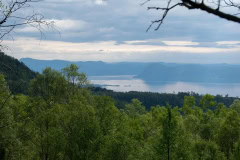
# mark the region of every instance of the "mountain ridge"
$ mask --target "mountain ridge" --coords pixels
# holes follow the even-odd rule
[[[61,60],[39,60],[28,58],[24,58],[20,60],[25,63],[28,67],[35,71],[41,72],[47,66],[60,71],[63,68],[72,63],[76,64],[80,69],[81,72],[85,72],[89,76],[98,76],[121,75],[135,75],[135,78],[142,79],[147,83],[162,82],[174,82],[179,81],[183,82],[210,83],[240,83],[240,75],[236,74],[240,72],[240,64],[228,64],[224,63],[214,64],[192,64],[176,63],[154,62],[120,62],[108,63],[101,61],[74,61],[76,62]]]

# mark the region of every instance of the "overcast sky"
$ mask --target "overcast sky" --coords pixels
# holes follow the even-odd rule
[[[35,4],[34,8],[35,12],[39,12],[44,15],[46,19],[55,21],[56,29],[60,31],[60,35],[57,31],[46,30],[43,38],[36,29],[28,26],[17,28],[12,36],[15,40],[6,40],[2,43],[9,46],[8,54],[17,58],[29,57],[37,59],[59,59],[75,61],[101,61],[112,62],[127,61],[150,62],[166,62],[189,63],[229,63],[240,64],[240,24],[221,19],[215,16],[199,11],[190,11],[183,8],[179,8],[170,13],[162,26],[158,31],[154,31],[154,26],[150,31],[145,32],[152,20],[155,20],[161,16],[161,12],[148,11],[146,6],[159,5],[165,5],[163,0],[154,0],[152,4],[150,3],[143,6],[139,5],[145,0],[109,0],[105,1],[97,0],[46,0]],[[32,13],[28,10],[24,10],[25,14]]]

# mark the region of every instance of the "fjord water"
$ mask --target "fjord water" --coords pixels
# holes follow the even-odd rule
[[[195,92],[201,94],[206,94],[206,93],[214,95],[221,95],[225,96],[226,95],[236,97],[240,97],[240,83],[201,83],[191,82],[171,81],[173,82],[168,81],[162,82],[164,81],[151,81],[145,82],[144,80],[137,78],[133,78],[136,76],[132,75],[118,75],[114,76],[90,76],[89,78],[92,84],[103,87],[110,90],[122,92],[135,91],[151,92],[168,93],[189,92]]]
[[[111,90],[118,91],[144,91],[165,93],[190,92],[195,92],[201,94],[205,94],[207,93],[215,95],[217,94],[222,95],[236,96],[240,97],[240,73],[240,64],[185,64],[175,63],[153,62],[146,63],[142,62],[128,62],[110,63],[99,61],[90,61],[82,62],[84,61],[75,62],[56,60],[39,60],[28,58],[24,58],[20,60],[25,63],[30,68],[35,71],[40,72],[47,67],[50,67],[61,72],[61,69],[73,63],[77,65],[80,69],[80,71],[86,73],[93,84],[97,84]]]

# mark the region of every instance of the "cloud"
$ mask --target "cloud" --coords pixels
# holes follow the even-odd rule
[[[29,57],[39,59],[59,59],[75,61],[98,61],[100,60],[109,62],[130,61],[148,61],[153,62],[158,61],[179,62],[184,63],[184,61],[190,63],[205,63],[209,62],[222,63],[236,63],[236,56],[240,58],[239,49],[240,51],[240,46],[229,48],[220,48],[214,47],[210,48],[206,47],[182,46],[168,46],[146,45],[136,44],[132,43],[128,44],[119,44],[115,41],[106,41],[84,42],[78,43],[58,41],[41,41],[31,38],[20,38],[13,41],[15,42],[7,41],[3,43],[10,46],[14,46],[12,50],[14,52],[7,52],[16,58]],[[207,60],[202,61],[202,58],[206,58]]]
[[[41,41],[35,40],[40,37],[36,29],[30,27],[18,28],[16,31],[16,41],[12,43],[8,41],[6,42],[13,51],[13,55],[17,57],[30,57],[42,59],[57,59],[80,60],[91,60],[118,61],[161,61],[196,62],[208,62],[205,58],[209,58],[209,62],[226,62],[235,63],[238,59],[240,30],[239,25],[216,17],[198,10],[189,10],[182,8],[178,8],[169,14],[161,27],[158,31],[151,30],[147,32],[146,31],[151,21],[160,18],[161,13],[157,11],[146,11],[147,6],[152,5],[166,4],[167,1],[150,1],[154,4],[139,6],[144,0],[82,0],[47,0],[33,4],[37,12],[41,13],[49,20],[55,20],[57,28],[61,31],[61,37],[55,33],[46,32],[46,40]]]
[[[57,28],[60,28],[61,31],[77,31],[85,29],[88,25],[88,23],[87,22],[82,20],[77,20],[65,19],[63,20],[52,20],[54,21]]]
[[[124,43],[129,44],[141,44],[144,43],[142,44],[147,43],[150,41],[148,40],[136,40],[134,41],[124,41]]]
[[[95,0],[95,4],[100,5],[107,5],[107,4],[106,0]]]
[[[123,0],[119,1],[111,0],[63,0],[59,1],[53,0],[46,0],[39,3],[34,3],[36,10],[43,14],[48,19],[56,20],[61,29],[61,34],[64,35],[61,40],[64,41],[80,42],[99,41],[130,41],[156,39],[161,39],[167,41],[189,41],[198,42],[207,40],[212,42],[219,41],[231,41],[239,40],[240,34],[240,30],[238,30],[238,24],[233,23],[216,17],[201,11],[189,10],[180,7],[170,13],[161,28],[157,31],[151,30],[147,33],[145,32],[152,20],[160,19],[161,13],[157,11],[146,11],[147,6],[166,5],[166,0],[160,2],[154,1],[143,6],[139,5],[145,0]],[[36,37],[35,30],[32,28],[27,27],[18,30],[20,35],[23,36]],[[58,34],[51,35],[51,40],[58,40],[59,38]],[[63,21],[70,21],[68,25]],[[77,26],[73,28],[73,24]],[[78,33],[80,29],[82,33]],[[158,43],[156,42],[148,42],[151,43]],[[80,36],[75,36],[80,34]]]
[[[45,20],[49,22],[54,22],[54,28],[55,28],[61,32],[74,31],[79,31],[85,29],[88,25],[86,21],[80,20],[76,20],[66,19],[62,20],[56,19],[53,19],[49,20]],[[36,27],[28,26],[24,26],[26,27],[16,29],[15,31],[18,32],[39,32],[39,31]],[[44,31],[48,31],[49,30],[48,26],[42,26],[42,30]]]
[[[195,47],[191,47],[185,46],[186,42],[182,42],[178,41],[178,43],[182,45],[171,46],[167,46],[145,45],[134,45],[134,43],[126,44],[119,44],[118,45],[116,41],[102,41],[92,42],[74,43],[70,42],[54,41],[48,41],[40,42],[44,45],[39,45],[38,40],[32,39],[31,38],[31,43],[29,43],[29,39],[23,39],[25,38],[16,40],[16,43],[25,50],[29,50],[29,51],[38,49],[38,53],[40,51],[45,52],[43,51],[48,51],[61,53],[68,52],[76,53],[85,52],[95,52],[101,50],[103,50],[108,53],[121,52],[121,53],[142,52],[146,53],[151,52],[175,52],[190,53],[211,54],[211,53],[234,52],[239,51],[240,47],[230,48],[221,48]],[[24,46],[26,45],[21,46],[22,42],[23,43],[28,41],[29,46]]]
[[[102,33],[107,33],[112,32],[116,29],[113,27],[106,27],[102,28],[99,28],[98,31]]]
[[[138,40],[128,41],[124,41],[124,43],[129,44],[136,45],[134,44],[142,45],[140,44],[145,45],[154,45],[169,46],[196,46],[201,44],[199,42],[185,41],[168,41],[161,39],[147,39],[145,40]]]
[[[218,41],[220,42],[216,42],[216,44],[221,45],[240,45],[240,41]]]
[[[167,45],[172,46],[195,46],[200,44],[198,42],[184,41],[161,41]]]

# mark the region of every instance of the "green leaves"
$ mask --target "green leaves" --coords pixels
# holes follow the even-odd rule
[[[92,95],[88,89],[83,87],[79,87],[79,74],[76,66],[72,65],[64,69],[64,75],[48,67],[32,81],[30,91],[30,96],[20,95],[11,96],[4,78],[0,74],[0,102],[3,103],[8,96],[8,102],[0,108],[0,159],[15,159],[64,160],[117,160],[138,160],[142,159],[147,160],[157,159],[170,160],[192,160],[197,159],[201,160],[236,159],[240,156],[240,114],[239,110],[240,106],[239,100],[236,100],[229,108],[220,103],[216,104],[213,96],[209,95],[204,95],[199,105],[195,103],[195,98],[191,96],[185,96],[182,108],[167,106],[158,106],[152,107],[150,111],[145,110],[145,106],[137,99],[132,99],[131,103],[127,104],[121,109],[116,108],[115,102],[112,98],[105,96],[98,96]]]
[[[200,105],[203,110],[209,109],[210,108],[216,106],[216,101],[214,100],[214,96],[210,95],[211,94],[207,94],[203,96],[200,102]]]
[[[135,118],[146,113],[145,107],[143,106],[141,102],[137,99],[132,99],[131,103],[126,105],[124,109],[125,113],[129,116],[133,118]]]
[[[82,73],[78,72],[79,69],[77,65],[73,64],[71,64],[71,65],[62,69],[62,72],[63,74],[66,78],[69,83],[73,85],[72,86],[76,85],[78,87],[83,87],[89,85],[89,80],[88,82],[87,77],[85,73]]]

